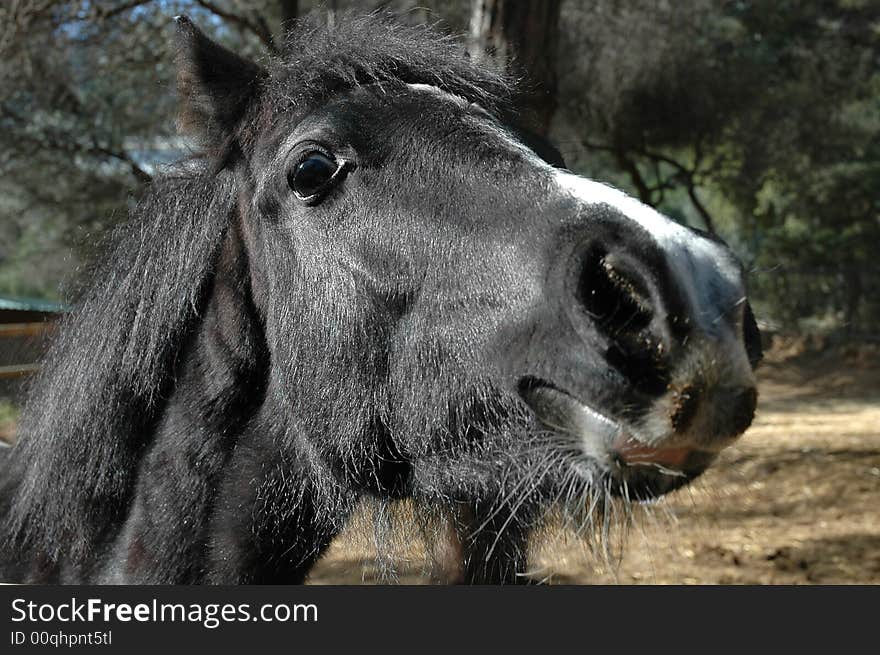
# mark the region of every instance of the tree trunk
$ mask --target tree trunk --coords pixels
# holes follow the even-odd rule
[[[282,28],[285,33],[289,30],[299,13],[298,0],[280,0],[281,20]]]
[[[524,78],[518,103],[527,126],[542,136],[546,136],[557,105],[557,85],[556,58],[559,30],[560,0],[472,0],[470,53],[477,60],[490,59],[516,76]]]
[[[858,331],[859,325],[859,309],[861,304],[863,292],[862,283],[862,273],[859,265],[851,263],[844,268],[844,278],[846,287],[845,291],[844,314],[844,329],[849,333],[854,333]]]

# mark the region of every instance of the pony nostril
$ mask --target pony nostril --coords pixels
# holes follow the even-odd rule
[[[669,382],[668,372],[663,364],[665,349],[662,337],[650,329],[655,315],[649,284],[635,266],[618,256],[595,246],[585,258],[578,282],[579,300],[583,308],[595,322],[596,327],[609,341],[606,357],[608,363],[623,374],[639,391],[652,395],[663,394]]]
[[[757,406],[757,390],[753,387],[749,387],[735,392],[731,394],[731,410],[729,416],[729,420],[728,431],[732,434],[741,434],[751,425]]]
[[[615,257],[598,248],[594,248],[588,255],[579,280],[578,289],[581,303],[588,313],[597,320],[602,330],[612,335],[621,331],[636,332],[642,330],[650,324],[653,314],[649,293],[639,276],[623,267]]]
[[[688,385],[674,393],[670,419],[674,431],[680,434],[691,433],[709,443],[723,441],[739,436],[749,427],[753,419],[757,404],[757,390],[753,387],[724,387],[706,388],[699,385]]]
[[[697,387],[693,385],[688,385],[673,395],[673,404],[671,416],[671,421],[673,429],[677,432],[684,432],[690,427],[696,416],[698,411],[701,398],[701,390]]]

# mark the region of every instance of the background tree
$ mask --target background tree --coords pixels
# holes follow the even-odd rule
[[[256,59],[277,53],[284,36],[284,27],[301,11],[311,11],[319,2],[288,0],[95,0],[16,0],[0,4],[0,293],[55,298],[69,293],[60,287],[81,263],[90,259],[105,230],[121,218],[160,164],[188,155],[191,146],[176,134],[175,124],[173,15],[186,13],[217,41]],[[339,1],[332,3],[338,10],[386,8],[418,23],[441,19],[428,2],[373,2]],[[463,3],[457,24],[460,32],[467,25],[467,6]]]
[[[555,131],[573,166],[631,189],[638,197],[683,221],[722,234],[748,263],[761,315],[793,329],[826,327],[871,330],[880,316],[876,297],[865,290],[880,287],[877,162],[880,43],[880,4],[853,0],[817,2],[760,0],[717,3],[700,0],[665,3],[643,0],[599,0],[589,4],[563,4],[562,48],[568,62],[560,77],[561,116]]]
[[[856,330],[875,333],[880,314],[880,75],[880,4],[875,0],[594,0],[590,2],[524,0],[372,1],[335,0],[321,5],[329,21],[336,11],[388,9],[407,21],[439,24],[439,29],[466,36],[472,56],[506,67],[526,80],[519,105],[534,129],[556,141],[573,170],[622,187],[684,223],[721,234],[746,261],[760,317],[788,329]],[[0,293],[59,297],[59,285],[91,252],[104,230],[120,218],[163,161],[187,155],[190,146],[175,133],[172,15],[186,12],[214,38],[256,59],[279,52],[289,20],[319,4],[305,0],[16,0],[0,6]]]
[[[559,33],[560,0],[472,0],[469,53],[477,59],[493,61],[496,66],[508,70],[523,81],[521,94],[518,100],[519,109],[528,125],[539,134],[546,136],[557,106],[557,48]]]

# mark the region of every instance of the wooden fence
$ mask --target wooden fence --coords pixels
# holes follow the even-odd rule
[[[50,336],[56,324],[52,321],[46,321],[0,324],[0,381],[7,380],[16,380],[38,370],[38,361],[45,348],[46,337]]]
[[[48,341],[47,337],[54,331],[57,314],[29,312],[13,312],[6,310],[0,312],[0,402],[16,404],[20,402],[23,389],[23,383],[28,375],[38,370],[39,359],[45,351]],[[10,444],[15,442],[15,421],[3,420],[0,424],[0,442]]]

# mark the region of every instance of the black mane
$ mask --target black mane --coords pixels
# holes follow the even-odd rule
[[[285,42],[281,56],[270,62],[269,94],[273,107],[307,108],[321,102],[330,94],[362,84],[387,83],[428,84],[493,110],[502,107],[511,96],[513,83],[503,75],[472,63],[458,40],[454,37],[441,34],[427,25],[411,26],[402,24],[389,15],[378,13],[366,17],[344,16],[328,26],[310,18],[300,21]]]
[[[179,349],[199,314],[202,296],[234,205],[230,175],[224,173],[215,177],[199,174],[157,179],[128,221],[112,234],[106,259],[95,269],[92,285],[65,319],[32,387],[21,419],[19,442],[1,475],[4,485],[18,486],[10,512],[8,534],[54,555],[60,548],[73,546],[73,552],[83,556],[99,536],[99,529],[123,510],[149,428],[161,406]]]
[[[511,102],[516,82],[506,74],[473,63],[455,36],[444,35],[431,26],[402,24],[390,14],[379,12],[366,16],[343,12],[329,25],[316,15],[303,17],[288,32],[279,55],[265,59],[265,68],[253,68],[247,79],[233,80],[235,87],[228,90],[239,104],[243,86],[250,86],[255,100],[249,108],[249,116],[239,123],[236,144],[225,143],[221,135],[228,125],[220,125],[220,130],[212,130],[210,123],[218,119],[202,109],[210,104],[217,105],[217,98],[199,98],[200,90],[191,81],[199,76],[179,61],[178,89],[190,113],[184,111],[179,122],[184,129],[199,131],[207,136],[202,144],[224,164],[230,145],[248,150],[260,131],[271,126],[281,113],[301,117],[336,94],[364,85],[426,84],[462,98],[510,120],[516,115]],[[229,108],[233,113],[244,112],[242,107]],[[236,57],[224,50],[225,56]]]
[[[20,545],[27,544],[54,557],[64,547],[77,558],[84,557],[101,537],[102,527],[119,520],[131,492],[138,460],[172,380],[175,362],[183,343],[200,316],[203,295],[236,203],[232,175],[201,167],[157,178],[127,222],[115,231],[103,262],[96,268],[87,290],[63,324],[30,391],[20,424],[19,443],[0,474],[5,489],[15,489],[6,518],[6,534]],[[472,65],[457,42],[426,27],[403,26],[388,16],[376,14],[369,17],[339,16],[331,27],[314,19],[301,20],[284,45],[284,55],[268,61],[268,72],[254,91],[259,97],[252,110],[259,122],[270,120],[280,112],[303,112],[335,93],[363,84],[426,83],[492,108],[501,106],[511,90],[505,78]],[[205,117],[189,116],[182,121],[185,127]],[[182,80],[180,94],[194,93]],[[242,133],[240,148],[254,135]]]
[[[378,501],[377,536],[390,531],[383,523],[387,506],[403,498],[459,541],[459,581],[519,583],[526,572],[529,536],[556,506],[581,530],[613,495],[649,499],[685,484],[709,466],[718,448],[743,432],[754,413],[754,343],[742,310],[743,286],[730,252],[609,188],[561,169],[553,146],[531,143],[509,106],[514,86],[502,76],[473,64],[454,40],[425,27],[402,26],[387,15],[339,16],[331,26],[305,19],[293,30],[281,54],[258,65],[209,40],[187,18],[178,18],[178,82],[182,128],[201,141],[200,155],[156,179],[125,224],[118,227],[74,311],[65,319],[33,385],[21,419],[19,443],[0,460],[0,571],[19,581],[301,583],[364,498]]]

